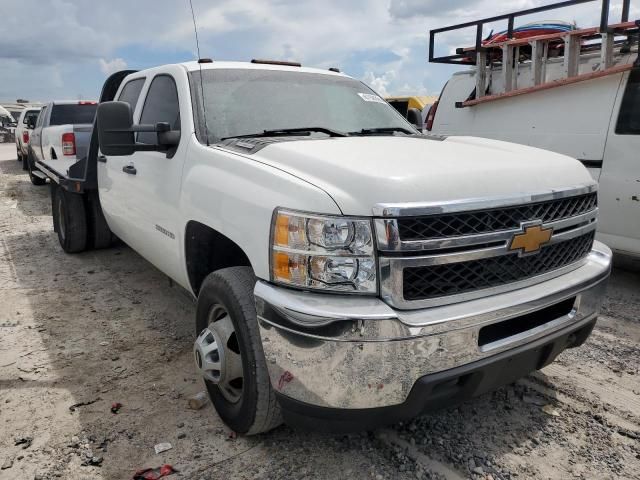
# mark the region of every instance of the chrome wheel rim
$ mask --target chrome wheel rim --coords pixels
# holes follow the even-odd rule
[[[198,335],[194,345],[194,357],[196,368],[205,380],[209,381],[216,385],[225,399],[232,403],[238,402],[241,398],[243,390],[243,369],[238,340],[231,318],[226,308],[219,304],[213,304],[208,315],[208,326]]]

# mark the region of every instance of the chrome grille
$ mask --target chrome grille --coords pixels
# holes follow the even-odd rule
[[[442,215],[435,215],[420,217],[405,217],[398,219],[398,228],[400,239],[412,241],[480,234],[518,228],[522,222],[538,220],[547,223],[565,219],[592,211],[597,205],[597,193],[593,192],[584,195],[524,205]]]
[[[523,280],[567,266],[586,256],[592,248],[594,237],[594,231],[581,236],[542,248],[539,254],[522,257],[516,254],[505,255],[463,262],[408,268],[403,270],[403,293],[405,300],[411,301],[428,299],[465,293],[494,287]]]
[[[378,204],[373,209],[380,265],[380,282],[382,298],[395,308],[414,309],[439,306],[505,292],[548,280],[580,267],[592,248],[598,215],[596,183],[562,189],[522,194],[511,197],[494,197],[437,203]],[[521,235],[529,228],[537,225],[553,231],[551,239],[537,253],[525,254],[511,250],[510,245],[516,235]]]

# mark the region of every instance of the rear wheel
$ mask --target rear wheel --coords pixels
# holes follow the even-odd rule
[[[251,267],[233,267],[220,270],[211,274],[204,280],[198,299],[196,318],[197,337],[194,347],[196,367],[203,378],[212,402],[223,421],[236,432],[248,435],[259,434],[273,429],[282,422],[280,408],[271,386],[257,323],[253,292],[255,278]]]
[[[28,171],[28,155],[23,155],[25,154],[21,155],[22,167],[22,168],[24,171]]]
[[[16,145],[17,159],[18,162],[23,162],[22,155],[21,151],[18,145]]]
[[[54,211],[54,230],[58,235],[60,245],[66,253],[77,253],[85,250],[87,243],[87,230],[86,215],[83,197],[79,194],[70,193],[61,188],[57,188],[55,194],[53,205]]]

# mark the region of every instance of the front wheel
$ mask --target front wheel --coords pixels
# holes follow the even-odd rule
[[[269,431],[282,423],[280,408],[270,382],[258,327],[253,292],[255,277],[250,267],[233,267],[219,270],[207,276],[202,285],[198,298],[196,318],[196,339],[194,349],[196,368],[203,378],[212,402],[222,420],[237,433],[252,435]]]

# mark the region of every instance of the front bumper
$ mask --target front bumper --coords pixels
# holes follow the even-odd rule
[[[287,406],[304,405],[328,411],[374,409],[417,402],[409,394],[427,376],[450,373],[466,366],[483,364],[482,370],[499,377],[489,382],[492,386],[513,380],[512,376],[485,367],[517,354],[538,342],[554,345],[552,354],[522,363],[532,368],[517,369],[519,377],[546,364],[565,348],[577,345],[572,333],[590,331],[599,311],[611,265],[611,250],[597,241],[583,265],[568,273],[526,288],[455,304],[418,310],[403,311],[393,309],[378,298],[305,293],[278,287],[259,281],[255,288],[256,305],[261,335],[271,381],[286,412]],[[518,329],[518,322],[530,322],[536,313],[549,316],[542,323],[539,318],[526,330]],[[553,314],[559,304],[568,305],[568,310],[559,316]],[[496,324],[512,320],[504,330]],[[565,343],[556,341],[565,334],[569,339]],[[429,398],[422,398],[424,405],[429,405]]]

